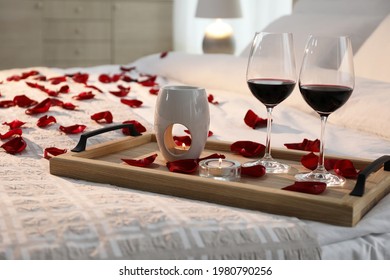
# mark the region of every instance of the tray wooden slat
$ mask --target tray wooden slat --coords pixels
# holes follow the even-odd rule
[[[165,161],[158,149],[154,134],[146,134],[138,137],[126,137],[113,141],[93,146],[80,153],[67,153],[50,159],[50,172],[55,175],[102,183],[106,183],[128,188],[193,199],[237,207],[290,216],[344,226],[354,226],[382,198],[390,191],[390,173],[380,169],[367,179],[365,195],[361,198],[348,195],[355,185],[356,180],[348,180],[344,186],[328,188],[322,195],[314,195],[281,190],[281,188],[293,183],[295,173],[304,171],[299,161],[306,152],[279,149],[273,149],[273,156],[291,165],[291,171],[287,174],[267,174],[260,178],[242,177],[240,181],[234,182],[226,182],[200,177],[196,174],[190,175],[169,172],[165,165]],[[206,156],[214,152],[222,153],[228,158],[236,160],[242,163],[249,159],[230,153],[230,143],[211,141],[207,143],[202,156]],[[122,162],[120,158],[141,158],[157,152],[158,156],[152,166],[147,168],[130,166]],[[354,158],[352,160],[357,168],[362,168],[371,162],[367,160]]]

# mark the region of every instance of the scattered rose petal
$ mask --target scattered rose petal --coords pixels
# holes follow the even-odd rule
[[[6,152],[10,154],[14,154],[22,152],[26,147],[27,145],[23,138],[20,136],[18,137],[12,138],[12,139],[5,143],[0,146],[6,151]]]
[[[67,152],[67,149],[61,149],[54,147],[49,147],[44,149],[44,157],[45,159],[49,159],[53,157],[51,156],[57,156],[63,154]]]
[[[118,85],[118,87],[119,91],[108,91],[112,94],[118,97],[123,97],[127,95],[128,95],[128,92],[129,94],[131,88],[129,87],[124,87],[120,85]]]
[[[64,85],[59,89],[58,93],[69,93],[70,89],[68,85]]]
[[[23,107],[29,107],[38,104],[38,102],[34,100],[31,99],[25,95],[19,95],[14,97],[13,101],[16,106]]]
[[[49,98],[47,98],[45,99],[36,105],[32,108],[30,108],[25,111],[26,114],[30,115],[42,113],[46,112],[50,109],[51,103],[51,99]]]
[[[102,83],[110,83],[119,81],[120,77],[121,79],[122,74],[115,74],[111,76],[110,76],[107,74],[101,74],[100,76],[99,74],[98,80]]]
[[[160,58],[164,58],[168,55],[168,51],[165,51],[160,53]]]
[[[142,134],[142,132],[146,132],[146,129],[142,124],[135,120],[130,120],[128,121],[124,121],[123,124],[133,124],[134,127],[136,131],[140,134]],[[122,131],[122,133],[126,135],[130,135],[130,132],[128,128],[123,128]]]
[[[153,88],[149,89],[149,93],[153,95],[158,95],[160,88],[155,86],[156,87],[151,87]]]
[[[39,72],[35,70],[32,70],[28,72],[24,72],[20,75],[14,75],[7,78],[7,81],[18,81],[24,79],[26,79],[32,76],[38,75],[39,73]]]
[[[214,96],[211,94],[209,94],[208,97],[208,102],[215,105],[217,105],[220,103],[218,101],[214,101]]]
[[[90,91],[86,92],[82,92],[77,95],[72,97],[73,99],[78,100],[86,100],[94,98],[95,95]]]
[[[156,158],[157,156],[157,154],[153,154],[153,155],[146,157],[142,159],[121,159],[121,160],[130,165],[140,167],[146,167],[152,164]]]
[[[305,151],[318,152],[320,151],[320,141],[321,140],[317,139],[313,141],[305,138],[301,143],[289,143],[283,144],[289,149],[301,150]]]
[[[315,170],[317,168],[318,164],[319,156],[318,156],[312,152],[308,154],[303,156],[301,159],[301,164],[305,167],[311,170]],[[326,170],[330,170],[334,169],[335,164],[337,163],[338,159],[325,159],[324,162],[324,166]]]
[[[39,118],[37,122],[37,126],[42,128],[47,126],[51,124],[52,123],[56,123],[56,120],[54,116],[51,116],[45,115],[40,118]]]
[[[131,78],[133,77],[131,77],[127,75],[123,74],[121,78],[121,80],[128,83],[132,82],[136,82],[138,80]]]
[[[314,195],[320,194],[325,191],[326,187],[326,183],[322,182],[311,182],[301,181],[297,181],[293,183],[295,184],[290,185],[281,189],[285,190],[299,192],[311,194],[316,194]]]
[[[254,129],[260,127],[266,127],[267,125],[267,119],[263,119],[261,118],[251,110],[248,110],[244,118],[244,122],[250,127]]]
[[[143,103],[142,101],[135,99],[126,99],[122,98],[121,100],[121,104],[122,103],[129,106],[133,108],[137,108],[141,106]]]
[[[93,85],[85,85],[85,87],[90,88],[91,88],[98,91],[98,92],[103,93],[103,91],[97,87]]]
[[[196,159],[184,159],[182,160],[178,160],[166,163],[167,168],[172,172],[188,174],[194,173],[197,169],[198,167],[198,163]]]
[[[15,104],[13,100],[2,100],[4,101],[0,101],[0,108],[7,108],[15,106]]]
[[[68,127],[60,126],[59,128],[61,131],[67,134],[76,134],[80,133],[84,131],[86,127],[85,125],[75,124],[76,125],[66,126]]]
[[[265,150],[265,146],[259,143],[251,141],[237,141],[230,145],[230,147],[231,151],[239,154],[245,157],[254,157],[263,155]]]
[[[78,83],[86,84],[89,78],[89,74],[85,73],[74,73],[76,74],[68,75],[72,77],[73,81],[77,82]]]
[[[56,91],[45,88],[43,85],[39,85],[38,83],[33,83],[26,81],[26,83],[29,87],[34,88],[41,90],[41,91],[46,93],[50,96],[58,96],[58,92],[56,92]]]
[[[241,169],[241,174],[243,175],[247,175],[253,177],[260,177],[266,174],[266,168],[262,165],[255,165],[246,167],[242,166]]]
[[[301,164],[305,167],[311,170],[317,169],[316,168],[318,164],[318,156],[312,152],[308,154],[303,156],[301,159]]]
[[[22,129],[18,128],[15,128],[10,130],[4,134],[1,134],[0,132],[0,139],[2,140],[7,139],[11,137],[16,135],[21,136],[22,134]]]
[[[52,82],[51,83],[51,84],[56,85],[63,82],[66,82],[67,78],[66,76],[61,76],[57,77],[53,77],[48,79],[48,81]]]
[[[151,87],[158,86],[158,85],[155,81],[157,77],[158,76],[152,75],[154,76],[149,75],[145,75],[146,79],[138,80],[138,83],[145,87]]]
[[[13,129],[18,128],[24,125],[27,122],[23,122],[18,120],[14,120],[11,122],[4,122],[3,125],[8,125],[10,129]]]
[[[51,106],[58,106],[62,107],[64,103],[64,102],[60,100],[55,98],[51,98],[50,100],[51,102]]]
[[[65,102],[67,103],[63,103],[61,107],[67,110],[74,110],[78,107],[77,106],[69,102]]]
[[[102,119],[103,120],[107,123],[112,123],[113,121],[113,116],[111,112],[109,111],[105,111],[97,113],[91,115],[91,119],[94,120],[99,123],[102,123]]]
[[[186,146],[191,146],[191,137],[187,136],[173,136],[173,139],[176,145],[181,146],[183,146],[183,144]]]
[[[354,166],[352,162],[352,161],[343,159],[345,160],[339,160],[335,163],[334,168],[335,173],[346,178],[355,179],[357,178],[358,174],[358,172]]]

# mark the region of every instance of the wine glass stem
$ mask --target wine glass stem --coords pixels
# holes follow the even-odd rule
[[[318,164],[316,171],[326,171],[325,167],[324,166],[325,152],[324,154],[325,146],[325,140],[324,142],[325,134],[325,129],[328,116],[329,115],[321,115],[321,126],[320,145],[320,150]]]
[[[272,112],[273,108],[271,107],[267,107],[267,129],[266,144],[265,153],[263,158],[266,159],[272,159],[271,152],[271,140],[272,122]]]

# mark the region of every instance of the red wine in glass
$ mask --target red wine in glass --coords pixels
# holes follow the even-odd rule
[[[296,82],[292,80],[272,79],[249,79],[247,83],[250,90],[255,97],[265,105],[269,107],[273,107],[280,103],[288,97],[292,92],[295,86]]]
[[[316,85],[300,85],[301,94],[308,105],[312,107],[316,112],[322,115],[328,115],[344,105],[352,94],[353,88],[347,86],[331,85]]]

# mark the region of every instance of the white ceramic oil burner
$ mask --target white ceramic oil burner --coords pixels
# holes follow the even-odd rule
[[[182,159],[195,159],[199,157],[205,146],[207,140],[209,128],[210,118],[209,108],[206,91],[202,88],[189,86],[166,86],[161,89],[158,95],[155,111],[154,126],[158,145],[161,152],[165,159],[169,162]],[[191,136],[191,143],[190,147],[177,146],[174,140],[172,131],[175,124],[182,125],[188,129]]]

